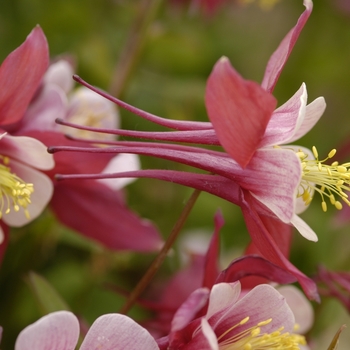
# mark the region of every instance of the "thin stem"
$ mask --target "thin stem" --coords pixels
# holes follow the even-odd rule
[[[158,270],[164,261],[170,249],[173,245],[180,232],[192,209],[201,191],[195,189],[185,206],[179,218],[173,228],[169,236],[161,250],[146,272],[142,278],[131,293],[123,306],[120,311],[120,313],[126,314],[131,308],[142,293],[151,281]]]
[[[121,52],[119,61],[117,63],[116,67],[112,76],[112,81],[109,90],[112,96],[120,97],[125,89],[126,85],[137,62],[147,37],[149,27],[155,17],[157,12],[163,0],[143,0],[140,4],[136,18],[131,28],[126,42]]]

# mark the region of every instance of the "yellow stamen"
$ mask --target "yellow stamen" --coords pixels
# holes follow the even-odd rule
[[[340,165],[337,161],[333,162],[330,166],[324,163],[336,154],[336,150],[334,149],[330,151],[325,159],[319,161],[317,148],[313,145],[312,150],[315,159],[307,159],[307,155],[303,151],[299,150],[296,153],[301,162],[302,168],[302,178],[297,196],[302,198],[306,206],[310,203],[312,198],[311,194],[315,191],[319,193],[322,200],[321,204],[323,212],[327,212],[327,204],[324,197],[328,197],[330,204],[336,207],[336,209],[341,210],[343,206],[341,202],[337,200],[335,196],[340,197],[341,200],[350,206],[348,196],[344,191],[350,191],[350,163],[345,163]],[[303,155],[301,158],[301,152]]]
[[[242,323],[242,321],[235,325],[218,337],[219,349],[222,350],[279,350],[285,349],[296,350],[300,349],[300,345],[307,345],[304,336],[287,332],[283,332],[284,327],[281,327],[271,333],[263,333],[263,327],[271,323],[273,319],[268,319],[253,326],[245,329],[239,332],[236,331],[236,334],[229,336],[224,340],[221,340],[225,337],[232,331],[239,327],[243,326],[246,322]]]
[[[30,217],[27,207],[31,202],[30,197],[34,190],[33,184],[29,183],[26,183],[14,173],[12,173],[10,168],[0,163],[0,217],[1,219],[3,214],[8,214],[12,209],[16,212],[20,211],[20,208],[22,208],[27,219],[31,218]],[[7,165],[10,163],[9,158],[0,155],[0,159],[2,159],[3,163]]]

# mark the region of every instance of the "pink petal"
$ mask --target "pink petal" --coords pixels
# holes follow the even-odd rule
[[[317,242],[318,240],[318,238],[315,232],[307,225],[305,221],[300,218],[299,216],[295,215],[294,215],[291,220],[291,222],[293,225],[299,232],[303,237],[311,241]]]
[[[28,220],[20,207],[20,212],[15,212],[12,208],[8,214],[4,214],[2,218],[3,221],[10,226],[16,227],[20,227],[27,224],[39,216],[47,206],[53,194],[53,184],[49,177],[42,173],[28,166],[13,160],[9,164],[12,173],[13,172],[21,178],[21,179],[27,183],[32,183],[34,186],[34,191],[31,195],[31,205],[30,203],[27,208],[31,217]]]
[[[15,159],[32,167],[42,170],[51,170],[54,166],[54,159],[52,155],[47,152],[47,147],[43,143],[36,139],[31,137],[23,136],[12,136],[7,134],[6,136],[1,139],[1,153],[9,157],[11,162],[12,159]]]
[[[300,290],[293,286],[279,286],[277,289],[279,293],[281,293],[285,298],[294,315],[296,324],[299,326],[296,330],[296,333],[303,334],[307,333],[311,328],[313,324],[314,320],[314,312],[310,302],[306,298],[304,294]]]
[[[302,84],[301,88],[284,104],[275,110],[268,124],[263,138],[258,148],[262,147],[278,145],[284,144],[290,141],[293,137],[303,121],[305,116],[307,97],[307,93],[305,84]]]
[[[214,284],[211,290],[206,318],[209,319],[211,316],[235,303],[238,299],[240,295],[241,291],[241,287],[240,283],[236,282],[237,283],[222,283]]]
[[[2,222],[0,222],[0,233],[1,237],[0,250],[0,266],[4,257],[9,240],[9,227]]]
[[[79,350],[92,350],[96,349],[111,350],[158,350],[159,348],[155,340],[148,332],[148,331],[139,325],[130,318],[124,315],[118,314],[108,314],[98,317],[89,330]]]
[[[267,92],[272,92],[275,86],[285,64],[301,32],[311,13],[313,6],[312,0],[304,0],[304,5],[306,9],[300,17],[295,27],[293,27],[282,41],[276,51],[272,55],[268,63],[266,68],[264,77],[261,85]]]
[[[127,207],[121,198],[121,194],[112,190],[106,186],[95,181],[65,181],[56,184],[54,194],[51,203],[52,208],[58,218],[62,223],[88,237],[103,244],[110,249],[123,250],[135,250],[144,252],[158,250],[162,244],[161,238],[156,228],[148,221],[140,218]]]
[[[276,289],[269,285],[266,284],[257,286],[242,298],[228,307],[224,314],[221,315],[221,319],[216,319],[214,324],[213,320],[209,318],[209,322],[218,337],[233,326],[237,324],[246,317],[249,317],[249,321],[233,330],[221,339],[223,340],[241,332],[244,330],[256,325],[260,322],[273,318],[269,324],[261,327],[261,333],[270,333],[282,327],[284,332],[293,332],[293,329],[295,321],[294,316],[285,299]]]
[[[31,349],[40,350],[74,350],[78,340],[79,334],[79,323],[76,317],[71,312],[65,311],[59,311],[47,315],[25,328],[19,335],[16,341],[15,350],[27,350]]]
[[[172,321],[171,330],[173,332],[183,329],[189,322],[193,320],[198,311],[201,310],[206,303],[208,299],[209,294],[209,290],[206,288],[200,288],[195,290],[179,308],[175,314]]]
[[[262,149],[258,150],[247,168],[239,174],[236,175],[236,181],[245,189],[251,191],[252,195],[262,203],[278,217],[283,223],[289,223],[294,214],[295,203],[296,199],[296,190],[299,185],[301,177],[301,167],[300,160],[294,152],[286,149],[272,149]]]
[[[234,160],[244,168],[249,162],[259,145],[276,105],[276,100],[273,96],[262,89],[257,83],[243,79],[233,68],[227,58],[223,57],[217,62],[207,82],[205,101],[208,114],[221,144]]]
[[[0,124],[3,125],[15,123],[21,119],[29,103],[36,91],[47,68],[49,60],[48,45],[44,34],[41,28],[37,25],[28,36],[24,43],[11,53],[2,64],[0,68],[0,84],[2,88],[0,92],[0,116],[1,114]]]

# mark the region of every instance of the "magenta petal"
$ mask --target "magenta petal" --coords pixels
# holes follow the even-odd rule
[[[21,119],[29,103],[37,89],[48,66],[49,60],[48,45],[44,34],[41,28],[37,25],[28,36],[24,43],[11,53],[2,64],[0,68],[0,86],[2,87],[0,91],[0,124],[2,125],[15,123]]]
[[[282,284],[296,282],[296,277],[284,269],[272,263],[260,256],[256,255],[248,255],[234,260],[226,269],[221,272],[216,281],[216,283],[225,282],[234,282],[248,276],[256,276],[263,277],[270,281],[276,282]]]
[[[209,289],[205,288],[200,288],[195,290],[179,308],[175,314],[172,321],[171,330],[173,332],[180,330],[186,326],[189,322],[193,320],[198,311],[201,310],[206,303],[208,299],[209,295]]]
[[[243,167],[247,165],[258,147],[276,105],[276,100],[273,96],[262,89],[257,83],[243,79],[233,68],[227,58],[224,57],[219,60],[214,67],[207,83],[205,99],[206,106],[209,118],[213,125],[220,142],[227,152],[231,155],[233,159]]]
[[[156,228],[148,221],[140,218],[127,207],[120,198],[120,193],[113,191],[106,186],[95,181],[68,181],[66,182],[60,182],[56,185],[51,204],[53,210],[62,223],[84,235],[97,241],[103,244],[110,249],[123,250],[132,250],[145,252],[157,250],[162,246],[162,241]]]
[[[79,323],[76,317],[71,312],[65,311],[59,311],[47,315],[25,328],[19,335],[16,341],[15,350],[27,350],[31,349],[40,350],[74,350],[79,336]]]
[[[261,85],[267,92],[272,92],[275,86],[285,64],[301,32],[311,13],[313,6],[312,0],[304,0],[304,6],[307,8],[299,18],[296,26],[292,28],[282,41],[276,51],[272,55],[268,63],[266,68],[264,77]]]
[[[118,314],[108,314],[98,317],[89,330],[79,350],[92,350],[96,349],[111,350],[158,350],[159,348],[153,337],[149,334],[147,330],[142,327],[130,318],[124,315]]]

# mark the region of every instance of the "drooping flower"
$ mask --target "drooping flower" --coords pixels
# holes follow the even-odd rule
[[[88,179],[134,177],[148,177],[173,182],[205,191],[225,199],[240,206],[257,253],[295,275],[309,297],[318,298],[315,284],[291,264],[287,258],[289,250],[291,230],[290,225],[294,225],[305,238],[316,241],[318,236],[297,214],[305,210],[310,201],[310,196],[315,189],[325,196],[330,196],[323,187],[319,188],[312,182],[326,186],[323,175],[319,183],[318,176],[328,172],[323,162],[316,159],[311,151],[284,144],[297,140],[311,129],[322,115],[325,108],[325,100],[320,97],[307,106],[307,93],[304,83],[290,100],[275,110],[276,100],[271,93],[298,37],[312,10],[313,3],[309,0],[304,0],[306,9],[299,19],[295,27],[291,29],[269,60],[261,86],[254,82],[243,79],[230,64],[227,58],[220,59],[214,68],[208,80],[205,99],[210,122],[181,121],[167,120],[143,111],[98,90],[77,77],[75,79],[125,109],[155,123],[176,130],[168,132],[148,132],[125,130],[95,129],[59,121],[60,123],[80,129],[140,138],[148,138],[154,141],[181,142],[222,146],[225,151],[216,151],[198,147],[164,143],[123,141],[106,143],[111,147],[90,150],[74,147],[50,147],[52,153],[60,150],[105,153],[129,153],[159,157],[188,165],[209,172],[209,174],[154,169],[112,174],[58,176],[58,178],[84,178]]]
[[[54,165],[54,159],[48,154],[44,145],[36,139],[24,136],[14,136],[4,131],[9,129],[22,118],[26,111],[29,103],[35,93],[48,66],[47,50],[48,51],[46,39],[40,27],[35,27],[28,36],[22,45],[9,54],[0,67],[0,122],[0,218],[5,224],[0,227],[0,244],[7,241],[7,231],[5,225],[17,227],[22,226],[39,216],[51,198],[53,190],[52,182],[43,172],[51,169]],[[2,247],[0,251],[0,261],[6,248]]]
[[[159,349],[156,342],[148,333],[148,332],[127,316],[116,314],[107,314],[96,319],[86,335],[84,340],[80,347],[80,350],[90,350],[94,349],[109,350],[137,350],[141,349],[148,350],[152,350]],[[19,335],[16,341],[15,350],[44,350],[48,349],[65,350],[74,350],[77,344],[80,332],[79,327],[79,321],[73,313],[66,311],[59,311],[47,315],[25,328]]]
[[[145,251],[158,250],[162,243],[158,231],[149,221],[140,218],[128,208],[125,202],[122,188],[134,179],[123,179],[92,181],[77,183],[58,183],[54,178],[55,172],[109,172],[139,170],[138,156],[126,154],[116,156],[111,154],[101,158],[90,155],[82,157],[78,155],[65,156],[55,155],[56,168],[46,172],[54,184],[54,193],[50,203],[52,209],[59,220],[64,224],[82,234],[103,244],[111,249],[117,249]],[[55,123],[57,117],[91,126],[114,128],[119,126],[119,116],[115,105],[109,101],[97,95],[87,88],[80,88],[73,90],[72,77],[73,69],[67,60],[60,60],[50,66],[43,78],[43,82],[39,92],[33,100],[24,116],[12,129],[13,134],[30,136],[39,140],[46,145],[56,142],[68,145],[77,144],[64,136],[65,128]],[[76,136],[84,138],[90,135],[78,132]],[[81,141],[80,146],[92,146]],[[111,140],[108,135],[103,134],[104,139]]]

